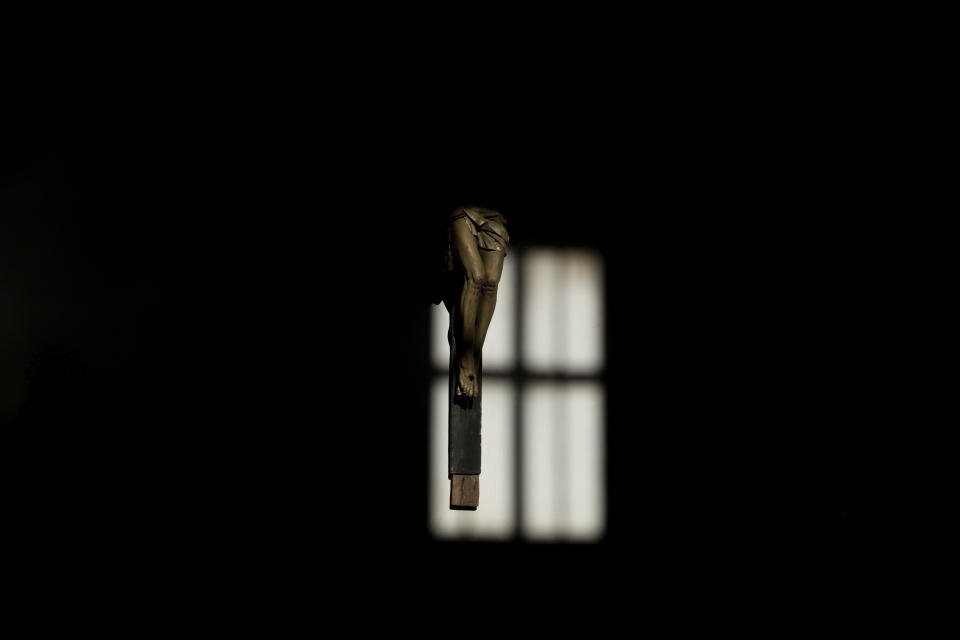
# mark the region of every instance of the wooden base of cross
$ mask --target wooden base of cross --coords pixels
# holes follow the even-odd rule
[[[451,491],[450,506],[454,509],[476,509],[479,502],[479,474],[466,475],[458,474],[451,474]]]
[[[478,358],[477,369],[478,394],[472,398],[456,394],[459,365],[459,359],[457,351],[458,333],[454,328],[460,326],[458,304],[452,308],[450,332],[448,334],[451,351],[449,385],[449,429],[448,434],[449,456],[448,474],[451,480],[450,509],[475,510],[479,505],[479,482],[481,449],[482,360]]]

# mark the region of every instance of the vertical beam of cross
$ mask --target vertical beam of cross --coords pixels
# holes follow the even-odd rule
[[[456,302],[451,310],[450,317],[450,360],[448,393],[449,403],[449,429],[448,433],[449,459],[448,471],[451,481],[451,494],[450,508],[455,509],[476,509],[479,502],[479,482],[481,451],[482,360],[481,356],[477,361],[477,395],[471,398],[456,393],[459,364],[458,346],[462,340],[458,328],[462,326],[459,311],[459,302]]]

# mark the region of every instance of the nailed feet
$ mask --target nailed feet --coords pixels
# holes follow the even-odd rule
[[[460,360],[460,364],[456,394],[474,398],[478,393],[478,382],[476,370],[472,354],[465,354]]]

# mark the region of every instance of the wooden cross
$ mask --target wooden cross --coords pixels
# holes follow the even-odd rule
[[[451,307],[449,338],[451,352],[448,397],[449,407],[448,455],[449,459],[448,472],[451,482],[450,509],[475,510],[479,502],[479,478],[481,467],[481,411],[482,389],[482,359],[477,360],[477,396],[470,398],[456,393],[459,360],[457,350],[460,323],[459,310],[459,301]]]

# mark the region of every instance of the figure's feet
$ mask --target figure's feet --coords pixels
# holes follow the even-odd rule
[[[457,395],[462,395],[473,398],[477,395],[478,386],[476,373],[473,358],[467,355],[461,358],[458,378]]]

